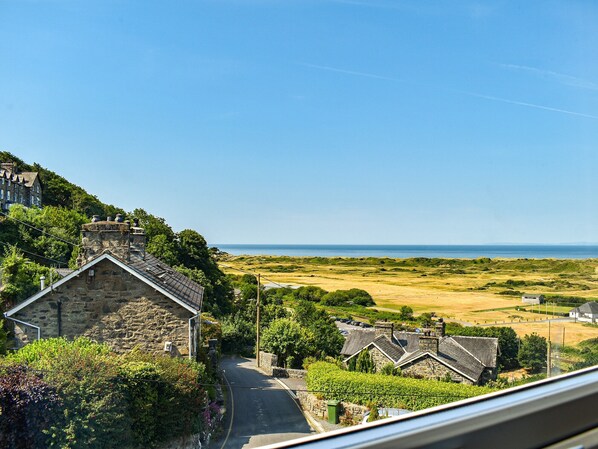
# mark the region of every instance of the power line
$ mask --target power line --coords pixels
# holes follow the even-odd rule
[[[228,265],[220,263],[219,264],[220,266],[241,272],[245,274],[253,275],[254,276],[258,274],[254,272],[246,271],[242,269]],[[279,283],[272,280],[268,278],[261,274],[260,275],[261,277],[271,283],[276,285],[281,288],[287,288]]]
[[[50,258],[37,254],[28,251],[21,248],[16,245],[12,245],[8,243],[4,242],[0,242],[0,244],[5,245],[3,246],[13,247],[13,246],[17,248],[24,253],[28,254],[35,257],[58,263],[60,265],[65,265],[67,264],[63,262],[55,259]]]
[[[351,394],[384,396],[391,397],[422,398],[426,398],[447,399],[451,398],[456,399],[464,399],[469,398],[472,396],[449,394],[445,395],[435,394],[415,394],[413,393],[407,394],[400,392],[384,392],[369,390],[359,390],[355,391],[351,391]],[[271,391],[272,389],[284,391],[282,387],[266,387],[258,385],[241,385],[231,384],[229,388],[263,391]],[[343,394],[330,390],[318,390],[306,388],[292,389],[292,390],[298,392],[329,394],[330,395],[343,396]],[[164,380],[156,379],[149,379],[135,378],[130,381],[134,383],[140,382],[166,384],[173,383]],[[53,372],[48,369],[38,369],[27,366],[26,370],[35,374],[42,375]],[[202,387],[226,387],[226,384],[216,383],[205,383],[199,382],[195,385]],[[113,377],[112,381],[116,383],[127,383],[126,378],[120,377]]]
[[[77,244],[67,240],[63,239],[62,238],[49,233],[41,229],[35,227],[31,225],[16,218],[12,217],[6,213],[2,211],[0,211],[0,213],[9,219],[17,222],[46,235],[75,247],[81,246]]]

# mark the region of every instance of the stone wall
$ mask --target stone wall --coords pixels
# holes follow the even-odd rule
[[[262,371],[271,376],[273,375],[273,369],[277,367],[278,363],[278,357],[274,354],[264,352],[260,350],[260,365],[259,367]]]
[[[454,382],[458,382],[466,384],[473,384],[470,380],[466,378],[442,364],[432,357],[426,356],[425,358],[421,358],[413,362],[412,362],[400,367],[404,376],[441,380],[445,378],[448,374]]]
[[[376,368],[377,373],[386,365],[393,362],[381,351],[373,345],[369,347],[369,352],[372,359]]]
[[[305,391],[298,391],[297,394],[298,399],[302,408],[311,414],[320,418],[327,420],[328,416],[327,399],[320,399],[313,395]],[[363,418],[364,414],[368,411],[367,407],[347,402],[341,402],[340,413],[339,417],[341,422],[350,425],[359,423]]]
[[[131,350],[136,346],[153,353],[163,353],[165,342],[173,342],[173,354],[188,355],[188,321],[192,313],[155,290],[142,281],[108,260],[104,260],[93,266],[93,277],[87,270],[15,314],[15,318],[41,327],[41,338],[58,337],[59,311],[61,318],[61,335],[70,338],[85,336],[97,341],[106,343],[114,350],[120,352]],[[36,338],[37,332],[29,327],[15,323],[15,330],[22,345]]]
[[[307,374],[306,370],[277,367],[273,367],[271,376],[282,378],[305,378]]]

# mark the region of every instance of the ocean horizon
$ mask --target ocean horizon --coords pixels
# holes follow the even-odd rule
[[[567,259],[581,259],[598,258],[598,244],[503,244],[481,245],[351,245],[331,244],[327,245],[309,244],[216,244],[211,246],[233,255],[261,255],[307,257],[373,257],[406,258],[424,257],[429,258],[455,258],[474,259],[484,257],[492,258]]]

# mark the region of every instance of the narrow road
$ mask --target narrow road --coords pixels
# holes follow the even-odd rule
[[[228,384],[227,414],[224,426],[224,432],[221,438],[210,443],[210,449],[247,449],[307,436],[313,433],[298,406],[288,393],[273,379],[263,374],[255,368],[255,361],[240,357],[222,358],[221,367],[224,371],[225,379]]]

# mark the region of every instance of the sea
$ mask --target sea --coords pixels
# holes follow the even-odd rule
[[[332,245],[286,244],[219,244],[214,246],[225,252],[234,255],[262,255],[285,256],[320,257],[350,257],[361,258],[368,257],[413,258],[419,257],[432,258],[456,258],[473,259],[485,257],[492,258],[541,259],[547,258],[554,259],[579,259],[598,258],[598,245],[510,245],[505,244],[497,245],[344,245],[336,244]]]

